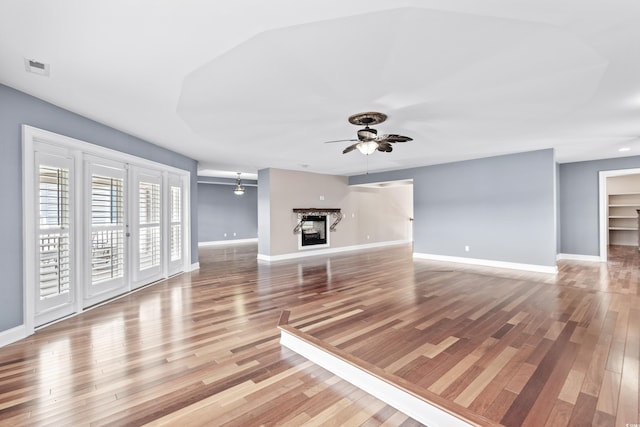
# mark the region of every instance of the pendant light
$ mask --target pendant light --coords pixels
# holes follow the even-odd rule
[[[243,195],[245,191],[244,187],[241,184],[241,182],[240,177],[241,173],[237,173],[238,176],[236,181],[236,185],[234,189],[234,194],[239,195]]]

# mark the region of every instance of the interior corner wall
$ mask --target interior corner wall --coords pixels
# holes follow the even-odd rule
[[[554,176],[555,184],[555,198],[556,212],[555,216],[556,230],[556,255],[561,253],[561,224],[560,217],[561,219],[560,186],[560,178],[559,180],[560,172],[560,164],[556,162],[555,167],[555,178]]]
[[[271,187],[270,179],[271,169],[262,169],[258,171],[257,207],[258,215],[258,255],[267,256],[271,256],[271,201],[270,197]]]
[[[3,255],[0,259],[0,269],[3,273],[3,279],[0,283],[0,291],[2,295],[2,310],[0,310],[0,333],[23,324],[23,303],[22,240],[23,236],[22,189],[22,140],[21,125],[25,124],[167,165],[189,171],[191,175],[190,191],[191,205],[191,263],[198,262],[197,230],[197,162],[191,159],[96,122],[16,90],[0,84],[0,142],[2,149],[0,160],[0,177],[5,184],[3,192],[4,204],[12,208],[2,210],[0,225],[0,250]]]
[[[560,252],[566,254],[593,256],[600,256],[599,239],[599,172],[606,171],[640,168],[640,156],[626,157],[560,164],[559,172],[560,206]]]
[[[549,149],[396,171],[350,177],[349,184],[380,182],[412,178],[414,186],[414,252],[425,254],[544,266],[555,266],[556,250],[555,162],[553,150]]]
[[[234,185],[219,184],[198,182],[198,239],[199,243],[230,240],[253,239],[257,238],[258,220],[257,186],[244,185],[245,191],[243,195],[234,195]]]

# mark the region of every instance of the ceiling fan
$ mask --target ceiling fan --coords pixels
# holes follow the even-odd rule
[[[387,119],[387,115],[377,112],[365,112],[352,115],[348,118],[350,123],[360,126],[365,126],[364,128],[357,131],[357,139],[346,139],[330,141],[324,143],[347,142],[357,141],[356,143],[349,146],[343,150],[343,155],[357,149],[362,153],[366,155],[372,154],[374,151],[389,152],[393,151],[392,143],[412,141],[412,138],[396,134],[385,134],[381,136],[377,136],[377,130],[369,127],[383,122]]]

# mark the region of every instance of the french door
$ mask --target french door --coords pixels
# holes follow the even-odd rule
[[[35,305],[34,320],[36,325],[41,325],[76,312],[76,284],[74,278],[74,261],[73,234],[74,214],[71,202],[74,196],[74,159],[67,155],[35,152],[35,200],[36,215],[35,258]]]
[[[24,318],[28,331],[132,290],[190,268],[189,184],[190,176],[188,172],[31,127],[23,125],[24,234]]]
[[[182,177],[172,174],[168,175],[169,222],[169,247],[168,274],[171,275],[184,271],[184,240],[183,236],[184,232],[183,219],[184,201]]]
[[[162,210],[162,172],[139,168],[132,168],[134,219],[131,229],[133,240],[133,289],[163,278],[163,249],[164,243]]]
[[[127,165],[96,158],[89,157],[85,162],[86,177],[84,182],[87,188],[85,200],[85,222],[87,226],[85,244],[85,253],[91,263],[86,263],[85,274],[84,307],[98,303],[127,291],[128,287],[127,274],[128,270],[127,217]]]

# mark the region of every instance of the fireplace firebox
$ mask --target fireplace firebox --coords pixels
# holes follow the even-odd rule
[[[328,243],[327,238],[327,216],[314,216],[310,215],[304,217],[301,226],[301,246],[325,245]]]

